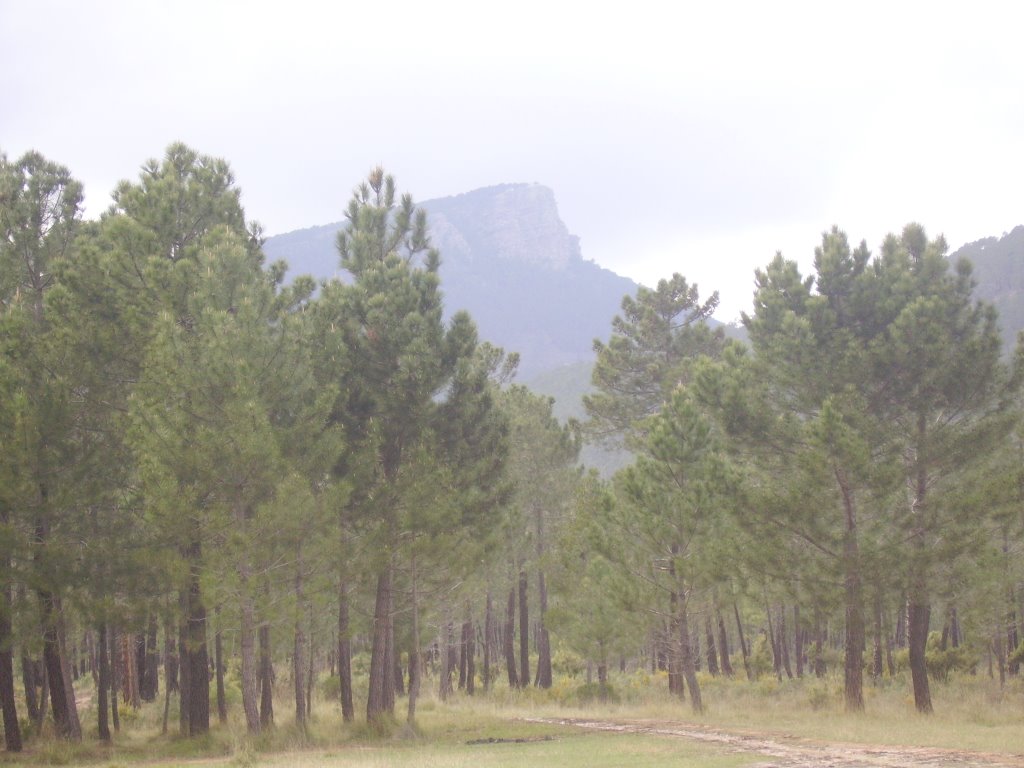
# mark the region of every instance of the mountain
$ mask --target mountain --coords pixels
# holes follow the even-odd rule
[[[624,295],[636,293],[636,283],[582,258],[579,239],[571,234],[560,218],[553,191],[539,184],[504,184],[419,204],[427,212],[432,241],[441,253],[441,282],[447,315],[466,309],[477,323],[481,338],[521,355],[520,379],[526,381],[543,371],[592,359],[592,340],[607,337]],[[344,225],[344,221],[269,237],[264,249],[269,260],[285,259],[291,274],[310,274],[319,278],[342,277],[335,245],[336,234]]]
[[[960,258],[967,258],[972,264],[974,277],[976,281],[975,296],[994,305],[999,314],[999,320],[1005,350],[1010,351],[1015,345],[1018,332],[1024,329],[1024,226],[1018,226],[1000,238],[989,237],[964,245],[949,257],[953,264]]]

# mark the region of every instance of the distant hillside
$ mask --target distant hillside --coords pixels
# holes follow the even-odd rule
[[[482,338],[521,354],[520,381],[559,366],[591,359],[593,338],[605,338],[624,295],[635,293],[637,284],[582,258],[578,238],[570,234],[559,217],[553,191],[538,184],[505,184],[419,204],[426,210],[433,243],[441,251],[441,283],[448,315],[466,309],[476,321]],[[270,237],[264,247],[269,260],[286,259],[290,274],[310,274],[321,279],[341,275],[334,238],[344,223],[340,222]]]
[[[1018,332],[1024,329],[1024,226],[1018,226],[1000,238],[990,237],[964,245],[949,257],[953,264],[960,258],[966,258],[973,264],[973,274],[977,282],[975,293],[977,297],[993,304],[997,308],[1005,350],[1011,350],[1015,344]]]

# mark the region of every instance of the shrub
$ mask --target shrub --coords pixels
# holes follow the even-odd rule
[[[619,695],[609,683],[599,683],[594,682],[583,684],[576,689],[576,697],[581,704],[586,704],[595,702],[608,703],[618,703],[620,699]]]

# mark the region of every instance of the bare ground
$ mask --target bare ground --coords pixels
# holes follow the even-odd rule
[[[677,723],[670,721],[638,720],[621,721],[586,719],[528,718],[530,722],[566,725],[592,730],[657,735],[719,745],[730,752],[764,756],[769,759],[754,764],[755,768],[1024,768],[1024,755],[991,754],[971,751],[925,747],[905,747],[843,743],[826,743],[768,733],[730,731],[699,725]]]

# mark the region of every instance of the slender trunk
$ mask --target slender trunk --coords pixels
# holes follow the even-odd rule
[[[394,684],[393,663],[389,650],[392,596],[392,573],[390,564],[383,568],[378,575],[375,605],[372,627],[372,643],[367,706],[367,721],[372,723],[393,714]]]
[[[42,591],[40,595],[42,606],[43,634],[43,657],[49,683],[51,704],[58,735],[70,741],[81,741],[82,735],[66,655],[62,646],[63,623],[62,610],[59,599],[51,593]]]
[[[696,674],[694,655],[691,649],[687,605],[687,599],[685,587],[681,586],[679,604],[679,630],[681,657],[682,672],[689,690],[691,706],[694,712],[700,714],[703,710],[701,694]]]
[[[773,659],[773,669],[778,680],[782,680],[782,673],[781,654],[779,649],[772,617],[772,609],[768,602],[766,596],[765,603],[767,622],[767,633]]]
[[[826,672],[826,664],[823,654],[822,631],[820,625],[820,609],[816,607],[815,611],[814,628],[815,648],[814,673],[817,678],[823,678]]]
[[[12,645],[12,590],[8,584],[0,592],[0,663],[0,705],[3,715],[5,746],[8,752],[20,752],[22,748],[22,740],[15,699],[14,668]]]
[[[207,645],[207,621],[205,605],[203,601],[200,577],[202,557],[200,540],[196,538],[191,542],[189,551],[190,571],[190,581],[187,595],[186,638],[182,655],[188,667],[188,735],[195,737],[209,732],[209,663]]]
[[[40,720],[39,715],[39,702],[37,692],[38,687],[36,671],[36,661],[30,658],[22,648],[21,661],[22,678],[25,695],[26,706],[29,722],[36,723]]]
[[[734,602],[734,613],[737,629],[738,636],[745,673],[748,681],[753,681],[754,677],[749,658],[749,651],[745,639],[742,623],[738,609],[738,604]]]
[[[238,569],[240,581],[240,626],[239,639],[241,659],[240,670],[242,701],[247,731],[251,734],[259,733],[261,724],[259,711],[257,705],[257,666],[255,644],[255,602],[252,594],[251,575],[248,557],[244,555],[239,559]],[[244,513],[240,513],[238,517],[239,525],[244,526]]]
[[[220,611],[219,605],[215,610],[217,618],[217,626],[214,638],[214,656],[215,676],[218,722],[222,724],[227,723],[227,707],[224,674],[223,641],[219,615]]]
[[[265,621],[260,625],[258,633],[259,655],[259,668],[258,679],[260,692],[259,711],[259,722],[261,727],[268,727],[274,724],[273,697],[274,673],[272,660],[271,636],[269,623]]]
[[[709,612],[705,616],[706,653],[707,653],[708,673],[716,677],[719,673],[718,657],[716,651],[714,636],[709,607]]]
[[[911,574],[908,595],[908,632],[909,660],[916,710],[921,713],[926,714],[933,712],[925,656],[930,620],[930,603],[926,580],[927,549],[925,516],[926,512],[927,472],[926,438],[927,434],[927,418],[923,412],[918,415],[914,480],[914,498],[911,509],[913,524],[910,540],[912,549],[911,562]]]
[[[792,680],[793,676],[790,662],[789,645],[785,617],[785,608],[784,604],[780,606],[779,619],[779,635],[778,644],[780,648],[783,665],[787,678]]]
[[[178,622],[179,674],[179,731],[182,736],[190,736],[191,688],[190,674],[191,666],[191,658],[188,652],[188,618],[189,590],[184,590],[179,594],[180,610],[180,616]]]
[[[515,586],[511,586],[509,593],[503,642],[508,680],[510,688],[519,688],[520,684],[516,664],[514,643],[515,633]]]
[[[537,640],[538,662],[535,685],[546,690],[552,687],[552,669],[550,639],[549,632],[546,626],[546,615],[548,607],[548,597],[545,576],[539,565],[543,562],[545,538],[543,510],[538,506],[536,510],[536,528],[537,532],[536,549],[538,560],[538,631]]]
[[[475,692],[475,631],[468,601],[466,607],[466,620],[464,624],[463,639],[463,644],[465,648],[466,662],[466,684],[465,689],[467,694],[472,696]]]
[[[682,671],[682,650],[680,646],[679,609],[680,595],[673,589],[669,596],[669,618],[668,625],[664,632],[664,644],[667,658],[668,686],[670,694],[685,698],[685,689]],[[670,566],[671,573],[674,577],[674,566]]]
[[[159,691],[159,652],[157,648],[158,636],[158,623],[156,613],[150,615],[146,640],[145,666],[146,672],[146,686],[142,693],[143,699],[147,701],[155,701]]]
[[[992,646],[999,672],[1000,688],[1005,687],[1007,674],[1006,654],[1004,649],[1002,628],[998,628],[993,635]],[[991,675],[991,661],[990,663],[990,677]]]
[[[98,707],[97,705],[98,733],[100,741],[107,743],[111,742],[111,735],[109,723],[109,656],[107,646],[108,627],[104,621],[99,624],[99,670],[97,691]]]
[[[460,626],[460,637],[458,645],[458,689],[462,690],[466,688],[467,678],[467,668],[468,664],[467,653],[468,644],[467,639],[467,635],[469,630],[465,622]]]
[[[344,579],[339,579],[339,586],[337,660],[339,680],[339,688],[343,718],[343,722],[352,722],[354,718],[354,711],[351,670],[351,643],[349,635],[349,621],[348,592],[347,585]]]
[[[882,678],[883,672],[883,640],[882,617],[883,611],[880,590],[876,589],[874,597],[873,614],[873,635],[872,676],[877,683]]]
[[[418,586],[415,553],[410,558],[411,600],[411,635],[408,653],[409,657],[409,690],[407,708],[407,722],[411,725],[415,723],[416,704],[419,696],[421,683],[420,666],[420,633],[418,609]]]
[[[860,711],[864,710],[863,689],[863,655],[865,647],[865,622],[856,510],[853,492],[843,471],[836,469],[835,476],[842,495],[845,520],[842,563],[844,574],[844,593],[846,628],[846,640],[844,674],[844,686],[845,704],[847,711]]]
[[[110,695],[111,717],[113,728],[115,733],[120,731],[119,708],[117,694],[119,689],[117,664],[116,659],[116,650],[118,643],[118,633],[116,625],[112,624],[108,624],[108,635],[110,674]]]
[[[805,630],[801,623],[799,605],[794,603],[793,612],[795,647],[796,674],[798,678],[802,678],[804,674],[804,655],[805,657],[804,644]]]
[[[441,665],[441,673],[439,683],[439,698],[445,702],[452,693],[452,658],[451,647],[453,639],[453,629],[449,606],[445,605],[445,622],[441,629],[440,645]]]
[[[522,686],[528,686],[530,679],[529,644],[528,594],[527,592],[528,584],[526,569],[521,567],[519,574],[519,602],[520,636],[519,658],[520,664],[519,678]]]
[[[312,714],[312,698],[313,694],[315,670],[314,669],[315,654],[314,643],[314,635],[311,630],[308,640],[306,696],[306,719],[308,720]],[[312,608],[310,604],[309,609],[309,624],[312,628],[313,617]]]
[[[718,639],[722,670],[725,675],[730,678],[734,676],[734,670],[732,666],[726,628],[722,613],[716,599],[714,607],[718,633]]]
[[[485,601],[485,619],[483,645],[483,660],[482,679],[485,692],[490,692],[492,683],[491,678],[491,658],[492,636],[494,629],[493,602],[491,589],[488,588]]]
[[[176,685],[176,677],[172,677],[169,671],[171,667],[171,657],[174,652],[173,648],[172,629],[168,621],[165,618],[164,643],[165,675],[164,698],[164,704],[161,731],[162,735],[166,735],[168,731],[168,726],[172,686]]]
[[[39,721],[37,725],[37,731],[41,730],[42,726],[46,719],[50,700],[50,686],[47,668],[44,662],[40,659],[38,675],[41,679],[40,694]],[[116,718],[115,719],[115,730],[119,730]]]
[[[304,594],[302,552],[301,543],[297,548],[294,586],[295,600],[294,638],[293,651],[293,674],[295,701],[295,722],[304,731],[306,726],[306,691],[304,690],[303,679],[306,671],[303,657],[305,649],[305,638],[303,628]]]

